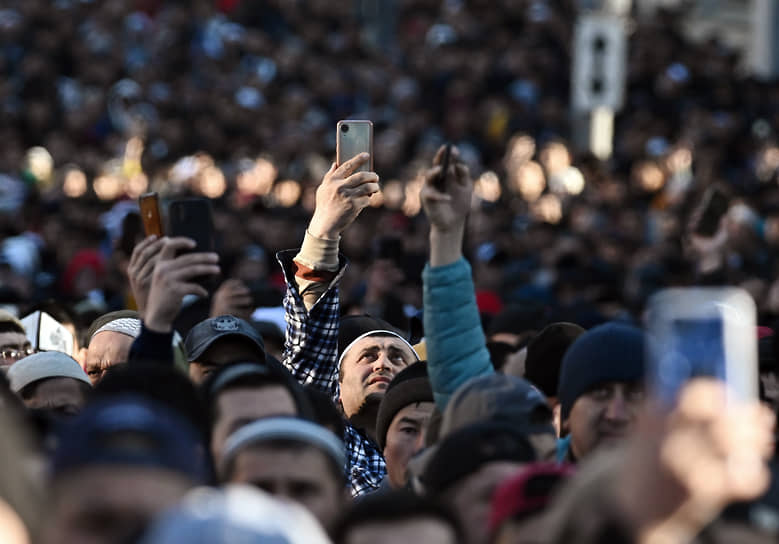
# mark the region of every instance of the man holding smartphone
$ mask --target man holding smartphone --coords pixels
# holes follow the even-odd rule
[[[339,405],[348,421],[344,435],[352,495],[357,496],[379,487],[386,473],[385,462],[374,437],[379,403],[391,379],[401,370],[419,358],[400,333],[379,320],[365,316],[353,319],[342,332],[337,284],[345,269],[346,260],[338,255],[339,237],[369,203],[371,195],[379,191],[378,176],[372,172],[359,171],[371,161],[368,153],[362,153],[340,165],[333,164],[317,190],[315,210],[300,250],[281,251],[277,256],[284,272],[287,288],[284,303],[288,325],[284,364],[301,384],[314,386],[325,393]]]

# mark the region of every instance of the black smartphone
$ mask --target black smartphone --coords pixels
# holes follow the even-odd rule
[[[437,177],[433,181],[433,185],[437,190],[442,192],[445,191],[445,184],[450,162],[452,143],[447,143],[444,149],[444,154],[440,163],[441,171]]]
[[[170,201],[168,212],[168,235],[172,237],[187,237],[195,241],[196,247],[186,252],[212,252],[216,251],[215,232],[211,204],[208,199],[200,198],[190,198]],[[203,276],[192,279],[210,291],[215,287],[216,277],[212,276]]]
[[[702,212],[694,228],[694,232],[699,235],[707,237],[714,236],[718,230],[721,218],[729,210],[729,199],[723,190],[716,186],[713,186],[708,188],[703,198],[702,207]]]

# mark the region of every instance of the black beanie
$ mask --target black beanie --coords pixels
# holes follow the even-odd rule
[[[548,397],[556,397],[562,361],[567,350],[585,331],[581,326],[572,323],[560,322],[548,325],[529,342],[527,349],[524,378],[534,384]]]
[[[463,428],[449,435],[438,444],[423,473],[422,480],[427,492],[434,496],[438,495],[463,478],[478,471],[483,465],[495,461],[532,462],[536,460],[536,452],[526,436],[521,432],[511,426],[500,423],[490,423],[480,422]]]
[[[645,339],[643,331],[633,326],[612,322],[593,328],[578,338],[567,351],[563,359],[558,390],[558,397],[561,404],[561,421],[565,421],[570,413],[572,406],[579,397],[600,384],[611,382],[642,382],[645,377],[644,345]]]
[[[421,402],[434,402],[432,387],[427,372],[427,364],[425,360],[410,365],[397,374],[392,380],[388,386],[380,405],[377,418],[376,435],[380,448],[382,452],[386,444],[386,436],[394,416],[403,408],[411,404]]]

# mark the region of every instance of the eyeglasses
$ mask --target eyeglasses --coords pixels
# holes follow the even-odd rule
[[[10,360],[12,359],[17,360],[36,353],[36,350],[33,348],[26,348],[21,350],[11,349],[7,349],[0,351],[0,358],[6,360]]]

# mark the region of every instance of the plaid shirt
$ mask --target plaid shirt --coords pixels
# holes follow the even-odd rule
[[[340,269],[326,291],[308,312],[295,282],[293,259],[298,250],[288,250],[277,253],[277,258],[282,268],[287,288],[284,299],[285,317],[287,327],[283,363],[301,384],[313,386],[327,394],[337,403],[339,396],[338,341],[340,314],[338,290],[337,284],[344,272],[346,265],[345,259],[341,258]],[[386,465],[378,446],[346,421],[344,441],[347,452],[346,472],[349,477],[352,495],[356,497],[378,488],[386,474]]]

